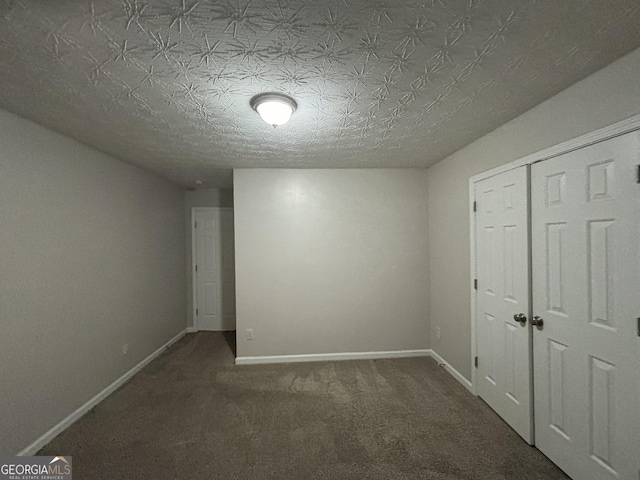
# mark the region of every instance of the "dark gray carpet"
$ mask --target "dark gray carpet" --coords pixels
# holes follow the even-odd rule
[[[344,479],[391,480],[414,479],[567,479],[544,455],[526,443],[481,401],[469,393],[430,358],[244,366],[233,366],[232,339],[217,333],[197,333],[185,337],[43,449],[41,455],[72,455],[75,480],[90,479]]]

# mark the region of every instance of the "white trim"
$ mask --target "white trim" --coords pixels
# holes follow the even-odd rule
[[[191,327],[187,327],[187,330],[186,328],[185,333],[194,333],[198,331],[196,327],[194,326],[189,326]]]
[[[470,178],[470,182],[474,183],[479,181],[515,168],[531,164],[558,156],[573,151],[635,131],[640,129],[640,115],[635,115],[629,118],[570,140],[564,142],[497,167],[475,175]]]
[[[191,320],[193,331],[198,331],[198,328],[196,312],[196,303],[197,299],[196,292],[197,288],[195,267],[196,263],[196,242],[195,221],[196,213],[197,211],[206,209],[206,207],[192,207],[191,212],[191,262],[191,268],[192,280],[191,284],[192,294],[192,316]]]
[[[477,396],[477,391],[475,359],[477,352],[476,344],[477,340],[476,323],[477,291],[475,288],[475,279],[477,278],[476,247],[476,213],[473,207],[476,201],[475,188],[475,182],[469,182],[469,196],[470,200],[469,205],[470,231],[470,247],[471,275],[470,279],[471,313],[471,386],[470,391]]]
[[[235,360],[236,365],[244,365],[288,363],[327,361],[357,360],[386,359],[414,357],[431,357],[440,365],[455,379],[475,395],[473,391],[472,383],[439,355],[431,349],[419,349],[417,350],[410,350],[367,352],[331,353],[321,354],[295,355],[266,356],[246,357],[237,357]]]
[[[438,364],[443,366],[448,373],[450,374],[460,383],[468,390],[473,394],[476,395],[475,391],[474,393],[472,382],[465,377],[447,362],[438,354],[434,351],[431,351],[431,355]]]
[[[182,338],[186,334],[186,330],[181,332],[151,354],[107,387],[58,423],[36,440],[17,454],[19,456],[33,456],[58,435],[70,426],[126,382],[143,368],[160,355],[163,351]]]
[[[488,178],[522,166],[527,166],[545,160],[632,132],[640,129],[640,115],[635,115],[629,118],[543,150],[529,155],[470,177],[469,182],[469,193],[470,213],[469,218],[471,250],[470,265],[471,279],[470,283],[471,299],[471,333],[472,337],[471,352],[472,371],[471,390],[477,396],[476,379],[476,372],[474,361],[477,351],[476,340],[476,294],[473,283],[477,269],[477,261],[475,251],[475,216],[473,210],[473,203],[475,199],[475,183]]]
[[[291,355],[269,356],[241,357],[237,357],[235,361],[236,365],[268,364],[279,363],[309,362],[324,361],[355,360],[381,359],[388,358],[422,357],[431,356],[433,350],[427,349],[420,349],[418,350],[384,351],[374,352],[356,352],[336,353],[314,354]]]

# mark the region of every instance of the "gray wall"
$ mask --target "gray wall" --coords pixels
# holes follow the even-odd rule
[[[640,49],[630,54],[503,126],[428,169],[429,187],[429,223],[431,298],[430,317],[432,329],[441,327],[441,339],[433,338],[432,348],[467,378],[471,379],[471,349],[469,281],[470,277],[469,208],[468,182],[471,176],[544,149],[640,113]]]
[[[239,357],[423,349],[429,348],[428,304],[427,193],[426,171],[406,169],[372,170],[270,170],[253,169],[234,171],[234,197],[236,242],[237,348]],[[255,339],[249,342],[244,334],[248,328],[254,329]]]
[[[123,163],[28,121],[0,110],[0,322],[2,329],[0,341],[0,454],[17,453],[176,335],[186,328],[184,265],[184,191],[153,175]]]
[[[185,191],[184,200],[185,209],[186,263],[187,313],[187,323],[189,327],[193,327],[193,284],[192,263],[192,230],[191,226],[192,208],[197,207],[233,207],[233,189],[221,189],[209,188],[207,189],[199,189],[191,191]]]

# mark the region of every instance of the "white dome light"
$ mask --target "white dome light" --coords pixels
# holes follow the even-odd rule
[[[256,96],[252,98],[250,104],[253,109],[256,110],[264,121],[275,128],[288,122],[291,116],[297,107],[296,102],[291,98],[285,95],[273,93],[264,93]]]

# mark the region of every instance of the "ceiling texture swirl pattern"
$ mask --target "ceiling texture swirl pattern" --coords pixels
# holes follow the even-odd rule
[[[0,106],[186,187],[201,179],[204,186],[229,186],[231,169],[253,167],[425,167],[443,158],[625,54],[640,46],[640,2],[634,0],[225,0],[0,0]],[[295,98],[299,107],[289,123],[274,130],[263,122],[248,104],[255,94],[276,91]]]

